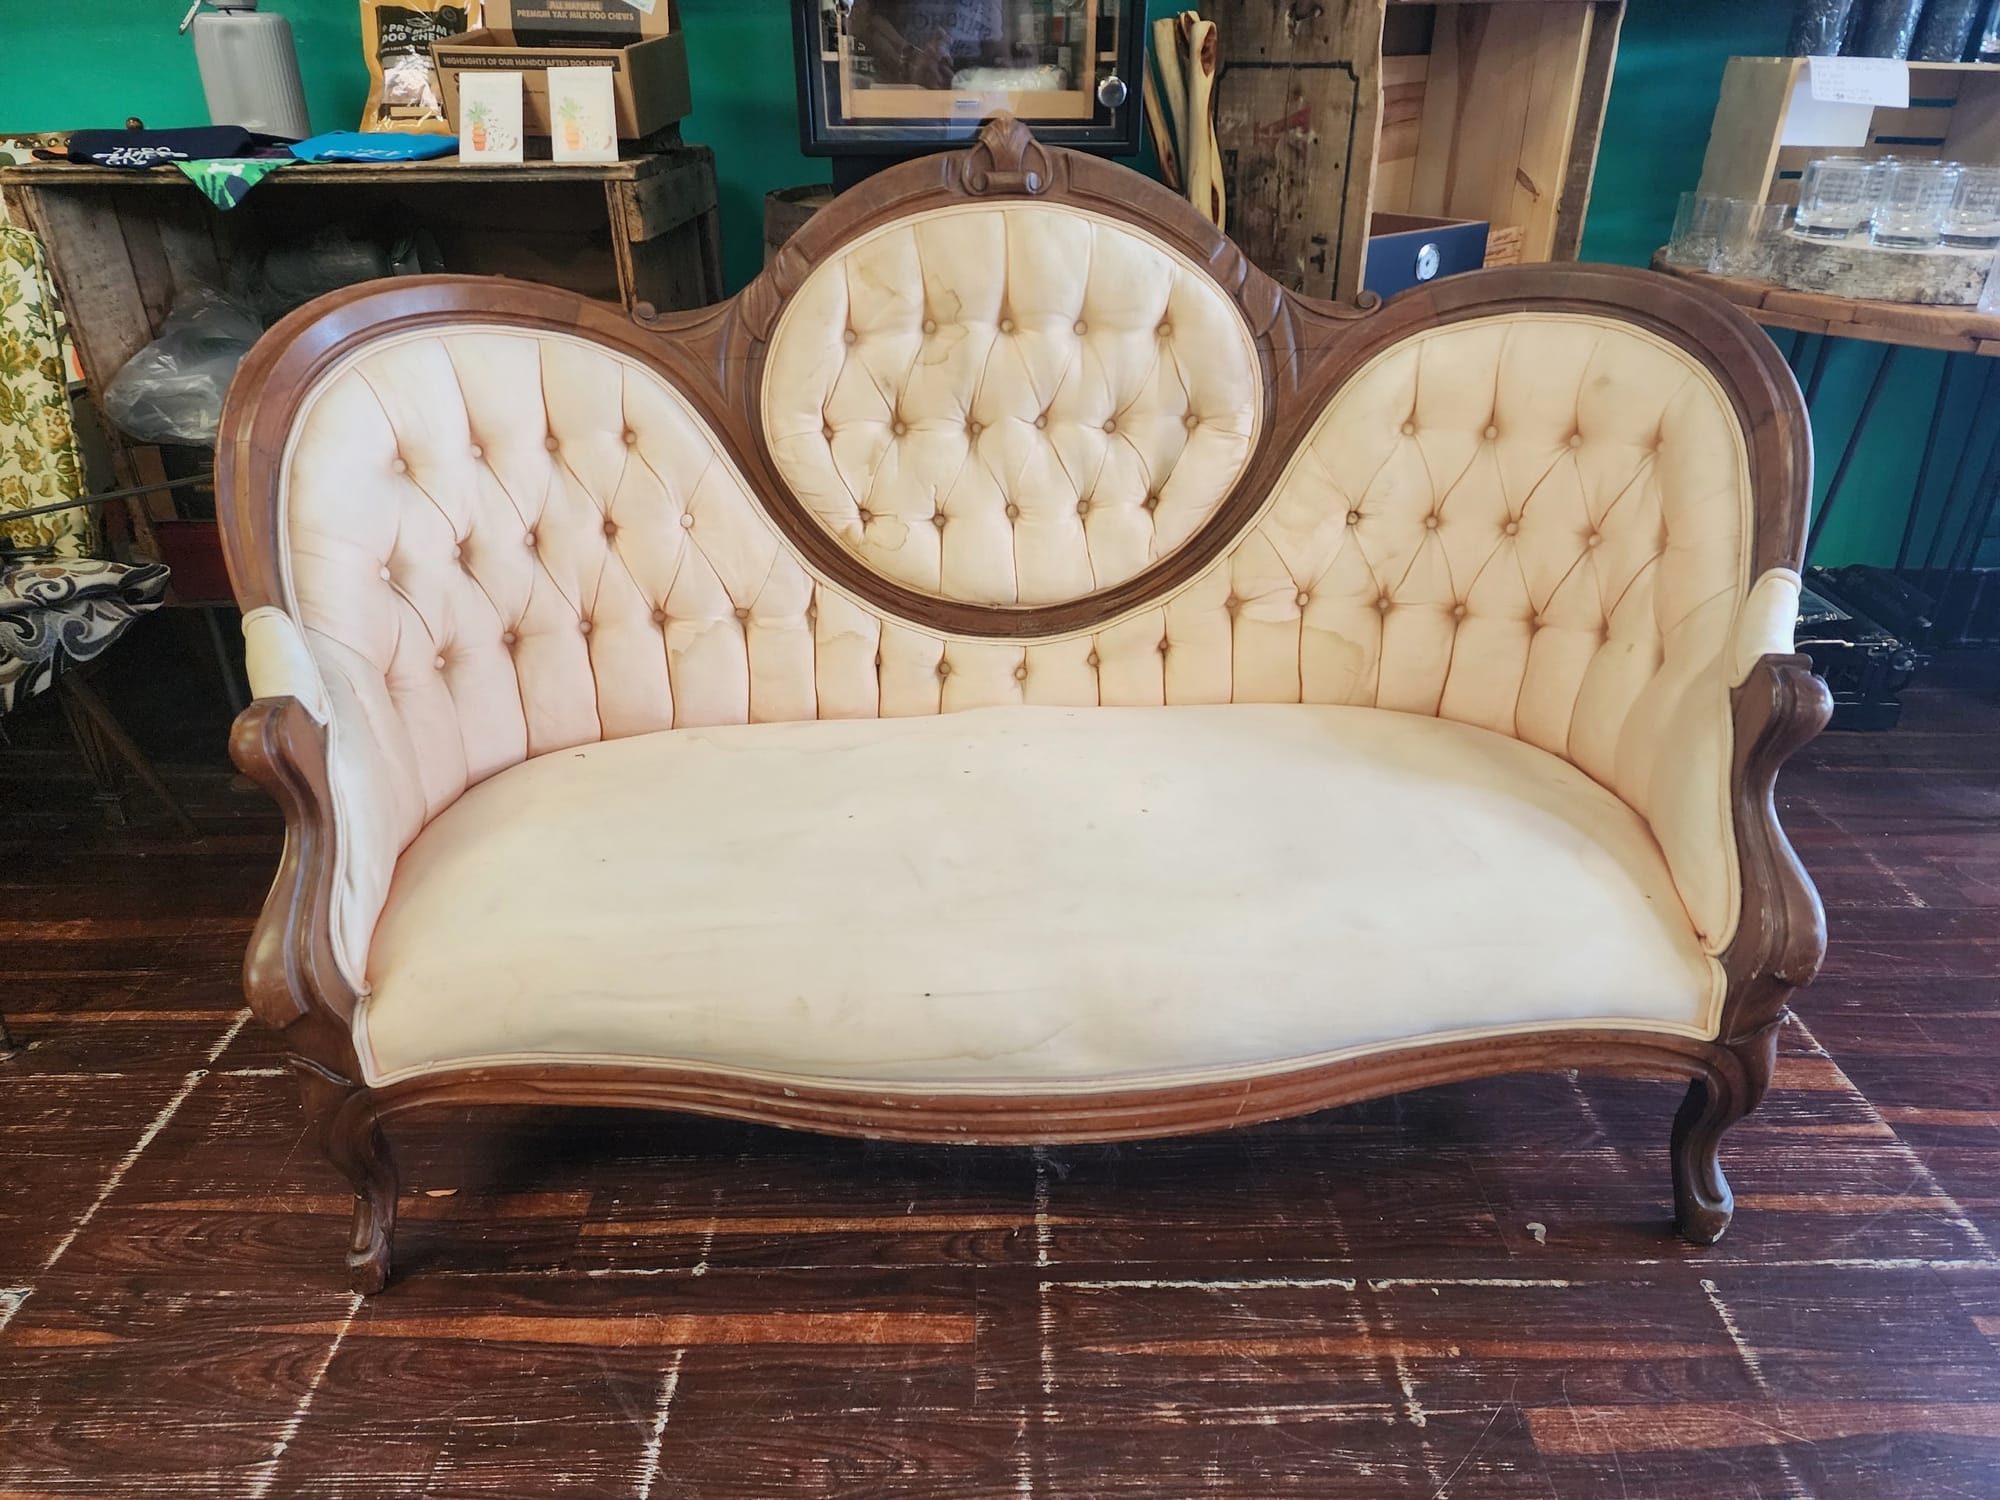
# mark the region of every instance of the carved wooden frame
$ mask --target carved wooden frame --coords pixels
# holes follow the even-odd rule
[[[1003,116],[967,151],[922,159],[881,173],[825,209],[734,299],[696,312],[634,315],[546,287],[483,278],[433,277],[367,283],[323,298],[282,322],[247,358],[229,395],[218,465],[226,551],[240,604],[287,609],[278,511],[283,453],[297,411],[314,382],[349,350],[393,332],[472,320],[581,334],[650,366],[674,383],[704,417],[783,533],[816,569],[892,614],[957,633],[1022,637],[1085,629],[1172,588],[1207,564],[1261,503],[1327,399],[1375,354],[1418,331],[1497,312],[1530,309],[1606,314],[1644,327],[1697,357],[1722,386],[1747,436],[1756,516],[1750,575],[1801,564],[1811,471],[1809,431],[1795,380],[1767,338],[1740,311],[1697,287],[1646,272],[1580,265],[1511,268],[1448,279],[1382,304],[1335,305],[1286,292],[1177,196],[1113,163],[1042,146]],[[1231,496],[1187,546],[1135,578],[1083,599],[1028,610],[959,605],[910,592],[870,574],[790,500],[759,437],[758,406],[765,345],[786,303],[815,265],[846,244],[899,217],[970,200],[1064,202],[1137,227],[1207,268],[1245,315],[1264,372],[1266,409],[1261,445]],[[244,979],[253,1012],[287,1036],[314,1134],[357,1194],[349,1267],[355,1288],[374,1292],[387,1283],[397,1184],[381,1121],[432,1104],[525,1103],[664,1108],[841,1134],[935,1142],[1058,1143],[1191,1133],[1259,1122],[1423,1086],[1507,1072],[1577,1068],[1693,1080],[1671,1132],[1676,1225],[1686,1238],[1708,1244],[1728,1226],[1733,1200],[1716,1158],[1721,1134],[1764,1095],[1789,994],[1816,973],[1825,947],[1824,911],[1778,820],[1772,794],[1779,765],[1825,725],[1831,698],[1802,656],[1766,655],[1733,692],[1732,816],[1742,888],[1719,1034],[1713,1042],[1635,1030],[1556,1029],[1470,1042],[1419,1044],[1247,1080],[1085,1094],[885,1094],[858,1088],[777,1086],[713,1070],[573,1065],[462,1069],[369,1089],[350,1038],[356,998],[334,960],[332,907],[337,829],[327,777],[325,730],[296,698],[258,699],[236,721],[231,755],[280,802],[288,828],[282,863],[251,942]]]

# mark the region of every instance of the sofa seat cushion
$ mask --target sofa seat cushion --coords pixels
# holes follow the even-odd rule
[[[1555,755],[1478,727],[1369,708],[1231,705],[1124,709],[1012,706],[909,719],[796,722],[666,731],[563,750],[519,764],[474,787],[430,824],[401,857],[371,946],[356,1039],[371,1082],[499,1063],[662,1064],[872,1089],[1014,1093],[1183,1084],[1270,1073],[1406,1041],[1586,1024],[1712,1036],[1721,988],[1642,819]]]

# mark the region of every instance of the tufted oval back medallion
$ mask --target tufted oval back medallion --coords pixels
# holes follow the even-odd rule
[[[1135,227],[1068,206],[1013,202],[956,206],[900,219],[843,247],[816,267],[792,296],[768,343],[761,397],[763,431],[772,463],[801,514],[860,565],[848,583],[865,596],[870,576],[932,599],[993,610],[1011,635],[1039,608],[1072,604],[1149,573],[1190,546],[1219,515],[1254,453],[1266,403],[1258,350],[1237,306],[1204,268]]]

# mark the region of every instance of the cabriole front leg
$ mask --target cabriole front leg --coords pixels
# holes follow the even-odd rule
[[[1733,1218],[1733,1193],[1719,1163],[1719,1147],[1725,1131],[1756,1107],[1766,1092],[1775,1062],[1776,1026],[1775,1022],[1757,1038],[1737,1046],[1716,1048],[1711,1067],[1692,1082],[1674,1121],[1671,1143],[1676,1229],[1682,1237],[1697,1245],[1712,1245],[1721,1238]]]
[[[396,1168],[379,1124],[376,1103],[371,1091],[304,1059],[292,1059],[301,1077],[306,1111],[321,1150],[353,1188],[356,1201],[347,1261],[352,1289],[366,1295],[383,1290],[390,1275],[398,1189]]]

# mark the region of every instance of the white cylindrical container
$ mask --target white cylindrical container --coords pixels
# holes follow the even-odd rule
[[[206,0],[217,7],[211,11],[200,10],[200,0],[182,30],[191,24],[195,51],[211,123],[221,125],[237,125],[254,132],[298,141],[312,135],[292,30],[285,17],[257,10],[257,0]]]

